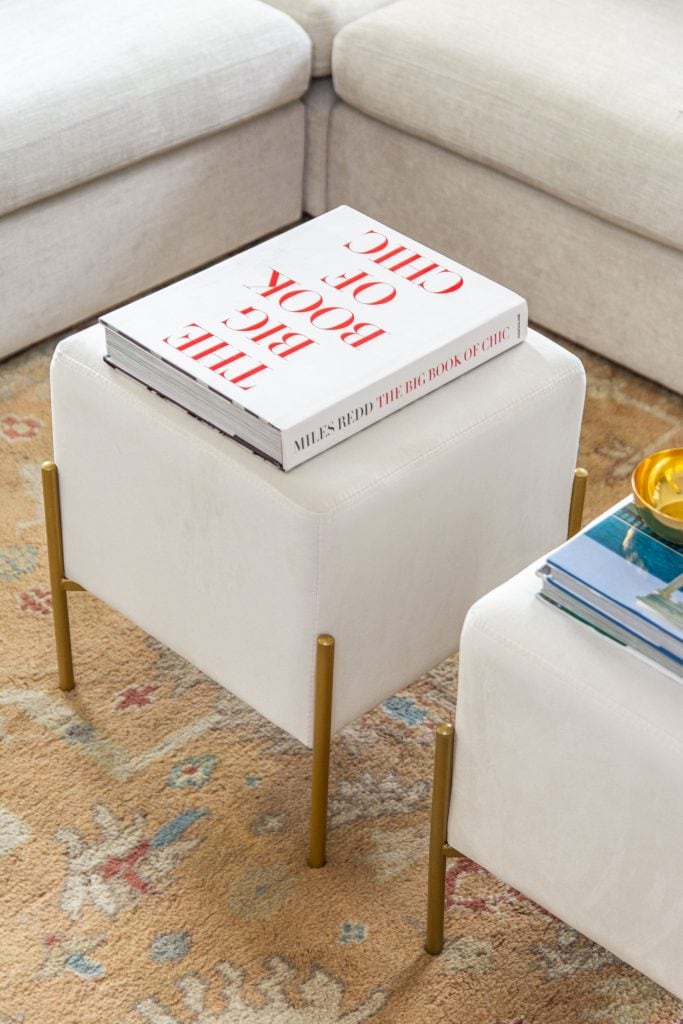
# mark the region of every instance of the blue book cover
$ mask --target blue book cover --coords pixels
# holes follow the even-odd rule
[[[549,556],[547,562],[552,580],[600,612],[678,657],[683,658],[683,546],[666,541],[654,534],[641,518],[635,505],[627,500],[607,516],[594,523]]]

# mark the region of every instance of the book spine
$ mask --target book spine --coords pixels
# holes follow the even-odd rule
[[[319,414],[281,432],[283,470],[289,470],[392,413],[455,379],[526,339],[528,320],[526,301],[521,301],[479,326],[424,355],[414,362],[368,385],[341,402],[337,402]]]
[[[648,656],[666,660],[666,664],[680,675],[683,667],[683,660],[669,648],[638,631],[582,598],[567,590],[550,577],[544,577],[542,584],[541,595],[565,612],[574,616],[604,635],[627,647],[631,647]]]

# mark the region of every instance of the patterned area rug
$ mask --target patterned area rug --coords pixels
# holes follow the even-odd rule
[[[342,733],[333,744],[329,865],[316,873],[304,866],[310,761],[307,751],[88,594],[70,596],[78,689],[69,696],[58,692],[41,507],[40,462],[51,454],[48,369],[53,344],[44,344],[0,367],[0,580],[0,617],[3,645],[0,685],[0,1024],[421,1024],[427,1020],[474,1024],[682,1024],[683,1009],[673,997],[467,860],[451,862],[448,879],[445,952],[436,959],[423,953],[428,823],[434,727],[452,712],[457,668],[454,657]],[[590,517],[627,492],[630,469],[644,452],[683,443],[681,400],[596,357],[582,353],[590,377],[582,457],[591,474],[587,513]]]

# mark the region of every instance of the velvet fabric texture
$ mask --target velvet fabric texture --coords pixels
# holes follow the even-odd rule
[[[476,603],[467,616],[461,639],[454,770],[448,838],[456,848],[682,998],[683,896],[679,881],[683,830],[680,808],[683,785],[683,681],[538,598],[539,583],[533,566]]]
[[[285,474],[103,363],[103,331],[95,328],[62,342],[56,352],[51,376],[55,459],[59,470],[66,573],[304,743],[312,743],[315,639],[322,632],[336,637],[333,731],[338,731],[440,661],[456,646],[461,624],[471,602],[564,536],[585,391],[582,364],[560,347],[532,331],[528,340]],[[509,544],[510,522],[514,522],[515,544]]]

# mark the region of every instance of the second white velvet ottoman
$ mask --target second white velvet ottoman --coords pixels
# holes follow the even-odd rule
[[[580,360],[533,331],[529,340],[286,474],[105,364],[102,330],[95,326],[60,343],[52,365],[54,448],[60,487],[64,575],[108,603],[305,744],[313,745],[316,636],[330,633],[336,641],[331,732],[336,732],[446,657],[456,648],[465,613],[474,600],[564,537],[583,406],[584,376]]]
[[[681,798],[683,791],[683,692],[681,680],[537,598],[539,583],[533,565],[477,602],[467,616],[462,632],[452,789],[446,836],[453,847],[683,999],[683,896],[680,883],[683,845]]]

